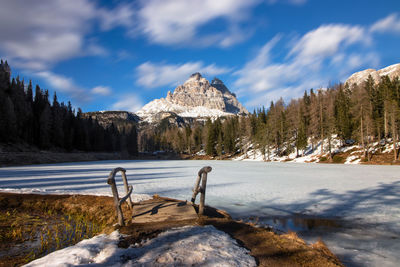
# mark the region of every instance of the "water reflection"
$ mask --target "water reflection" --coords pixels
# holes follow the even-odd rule
[[[341,227],[341,223],[339,218],[327,218],[313,217],[301,215],[294,215],[290,217],[266,217],[262,218],[254,217],[249,217],[248,220],[253,223],[260,225],[269,226],[274,229],[284,232],[293,231],[298,232],[314,230],[318,229],[322,229],[327,230]]]

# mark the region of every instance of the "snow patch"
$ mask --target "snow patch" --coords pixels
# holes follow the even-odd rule
[[[36,188],[0,188],[0,192],[10,193],[27,194],[34,194],[45,195],[49,194],[64,195],[83,195],[104,196],[108,196],[112,197],[113,196],[111,192],[109,193],[99,193],[92,191],[94,190],[87,191],[65,190],[52,190]],[[138,202],[151,199],[153,197],[147,194],[136,194],[132,193],[131,198],[133,202]]]
[[[150,123],[154,121],[154,116],[161,112],[172,112],[176,113],[179,117],[208,117],[215,118],[225,116],[230,116],[234,115],[234,114],[216,109],[212,109],[202,106],[193,107],[189,107],[171,103],[164,98],[156,99],[143,106],[143,108],[135,113],[145,121]]]
[[[63,266],[87,264],[97,264],[103,266],[216,266],[257,266],[254,258],[249,255],[249,251],[239,246],[235,240],[225,233],[216,229],[212,226],[185,226],[187,227],[174,228],[162,233],[156,238],[132,246],[126,249],[118,248],[118,243],[122,236],[116,231],[109,235],[104,234],[82,241],[75,245],[49,254],[26,265],[30,267],[39,266]]]

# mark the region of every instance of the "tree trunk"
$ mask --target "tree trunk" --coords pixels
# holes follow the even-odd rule
[[[361,126],[360,124],[361,130],[361,139],[362,145],[364,152],[364,159],[366,154],[366,149],[364,139],[363,123],[363,106],[361,106],[361,111],[360,122]]]
[[[332,161],[333,158],[332,156],[331,145],[331,136],[329,136],[328,139],[328,145],[329,153],[329,157]]]
[[[384,137],[385,141],[388,136],[388,125],[387,114],[387,110],[385,107],[384,116]]]
[[[392,114],[391,118],[392,130],[392,139],[393,143],[394,157],[394,161],[397,161],[397,141],[395,118],[395,108],[393,103],[392,108]]]
[[[321,156],[323,155],[324,151],[324,138],[323,125],[322,108],[322,100],[320,103],[320,122],[321,138]]]
[[[364,156],[364,158],[365,156],[368,162],[370,159],[369,146],[370,148],[369,139],[369,135],[370,137],[368,124],[367,122],[366,128],[367,142],[367,146],[365,151],[363,152],[365,153]]]

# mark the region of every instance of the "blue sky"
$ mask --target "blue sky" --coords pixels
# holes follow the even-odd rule
[[[61,101],[71,100],[75,107],[80,107],[85,111],[110,110],[124,110],[135,111],[148,102],[156,98],[165,97],[167,92],[183,82],[194,72],[200,72],[210,80],[214,77],[220,78],[249,110],[266,105],[282,97],[286,100],[301,96],[307,89],[324,87],[344,80],[354,72],[368,68],[377,69],[400,62],[400,0],[355,0],[351,1],[333,0],[151,0],[136,1],[44,0],[39,1],[21,0],[0,0],[0,57],[8,60],[15,74],[39,84],[44,89],[49,89],[52,95],[56,90]]]

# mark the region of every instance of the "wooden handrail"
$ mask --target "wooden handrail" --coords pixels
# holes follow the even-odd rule
[[[111,187],[114,200],[114,204],[116,208],[118,219],[118,224],[122,226],[125,226],[123,214],[121,207],[121,206],[124,201],[128,200],[128,204],[131,209],[133,208],[133,204],[131,199],[131,195],[133,190],[133,187],[128,185],[128,183],[126,175],[126,170],[123,168],[119,167],[112,170],[109,175],[107,182]],[[115,177],[118,172],[121,172],[124,184],[126,195],[120,199],[119,200],[118,190],[115,181]]]
[[[210,166],[206,166],[199,170],[197,178],[193,190],[193,194],[191,200],[191,201],[194,205],[196,197],[198,193],[201,193],[200,199],[199,210],[199,215],[204,215],[205,198],[207,179],[207,174],[213,170]],[[201,187],[200,184],[200,180],[201,182]]]

